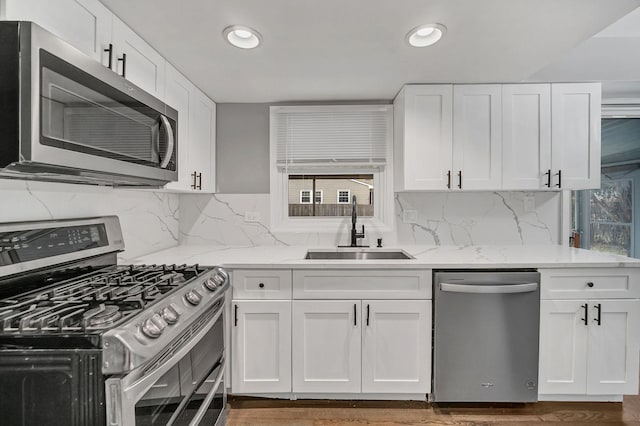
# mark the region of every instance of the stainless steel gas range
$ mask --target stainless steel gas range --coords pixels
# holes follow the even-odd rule
[[[228,275],[222,268],[193,265],[117,265],[116,254],[124,248],[118,217],[110,216],[98,218],[0,224],[0,424],[5,425],[137,425],[173,425],[224,424],[226,399],[224,382],[224,314],[226,293],[229,287]]]

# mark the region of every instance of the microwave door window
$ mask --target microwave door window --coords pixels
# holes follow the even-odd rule
[[[160,120],[157,112],[130,99],[119,100],[96,91],[51,69],[42,67],[41,114],[42,143],[72,150],[128,162],[157,166],[161,162],[158,150],[163,144],[165,133],[160,131]]]

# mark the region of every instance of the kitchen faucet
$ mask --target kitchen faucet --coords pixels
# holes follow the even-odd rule
[[[357,241],[358,238],[364,238],[365,234],[364,225],[362,225],[362,232],[358,233],[356,229],[357,215],[357,202],[356,195],[353,195],[352,200],[352,219],[351,240],[350,247],[369,247],[367,246],[358,246]]]

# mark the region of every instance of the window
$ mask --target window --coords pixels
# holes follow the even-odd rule
[[[340,204],[345,204],[350,203],[350,190],[338,190],[337,193],[337,203]]]
[[[300,193],[300,204],[311,204],[311,191],[309,190],[301,190]]]
[[[304,231],[335,232],[344,227],[344,218],[351,215],[351,199],[355,194],[358,221],[366,225],[373,225],[381,231],[391,230],[393,217],[392,158],[392,105],[341,105],[337,106],[274,106],[270,108],[271,116],[270,146],[271,150],[271,229],[279,231]]]

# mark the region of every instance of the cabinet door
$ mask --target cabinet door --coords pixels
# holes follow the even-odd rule
[[[447,190],[448,174],[451,170],[452,158],[452,85],[407,85],[404,89],[394,106],[395,124],[396,133],[394,147],[396,159],[396,190]]]
[[[534,190],[547,188],[547,178],[545,174],[551,167],[551,89],[549,84],[518,84],[518,85],[502,85],[502,144],[503,148],[502,169],[502,187],[506,190]]]
[[[190,150],[189,173],[196,173],[199,191],[211,193],[215,191],[214,167],[215,139],[215,122],[216,104],[197,88],[192,98],[193,102],[191,108],[191,124],[189,150]]]
[[[97,0],[4,0],[4,13],[1,19],[32,21],[46,29],[90,56],[106,65],[108,54],[104,51],[110,43],[112,34],[112,13]]]
[[[422,300],[384,301],[372,301],[362,301],[362,320],[363,328],[362,351],[362,393],[429,393],[431,381],[431,301]]]
[[[114,15],[113,23],[114,65],[114,69],[118,74],[123,75],[123,67],[125,67],[124,73],[125,78],[162,101],[164,101],[165,63],[164,58],[131,29]],[[126,54],[126,61],[119,60]]]
[[[231,314],[232,354],[232,392],[237,393],[266,393],[291,392],[291,301],[233,301]]]
[[[189,164],[190,154],[190,120],[192,100],[195,88],[186,77],[177,71],[174,67],[167,63],[166,65],[165,96],[165,102],[170,106],[178,111],[178,181],[169,183],[166,187],[170,189],[175,189],[189,191],[193,191],[192,185],[194,180],[190,175],[190,168]]]
[[[587,393],[593,395],[638,394],[640,316],[640,300],[611,300],[601,299],[589,301],[590,314],[589,319],[589,330],[587,384]]]
[[[539,384],[538,388],[540,394],[585,394],[586,390],[588,327],[584,322],[586,301],[582,300],[541,300],[540,319]]]
[[[553,185],[559,185],[563,189],[596,189],[600,187],[600,177],[601,151],[600,147],[601,127],[601,92],[600,83],[571,83],[567,84],[551,84],[552,104],[552,170],[555,175]]]
[[[502,136],[501,109],[501,85],[455,85],[453,93],[453,166],[452,187],[470,190],[493,190],[500,189],[502,176],[501,165]]]
[[[293,328],[293,392],[358,393],[361,389],[361,329],[360,312],[361,300],[329,301],[296,301],[293,304],[292,324]]]

